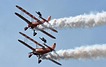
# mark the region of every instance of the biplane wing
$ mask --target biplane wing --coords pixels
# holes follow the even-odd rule
[[[33,24],[32,23],[21,15],[15,12],[15,16],[16,15],[22,19],[28,24],[31,25],[29,24]]]
[[[41,21],[34,16],[21,7],[17,5],[16,6],[17,8],[21,10],[21,11],[25,13],[32,18],[38,21]]]
[[[49,29],[57,33],[59,32],[55,29],[51,27],[49,27]]]
[[[58,33],[59,32],[55,29],[51,27],[47,27],[46,25],[42,24],[41,24],[43,27],[51,30],[54,32]]]
[[[21,40],[18,40],[18,41],[29,48],[34,51],[35,49],[26,43]]]
[[[25,34],[21,32],[19,32],[19,33],[30,40],[36,44],[44,48],[44,46],[39,43],[31,38]]]
[[[63,65],[58,62],[50,58],[47,59],[59,65]]]
[[[54,39],[56,39],[56,37],[55,37],[42,29],[37,28],[38,30],[45,34]]]

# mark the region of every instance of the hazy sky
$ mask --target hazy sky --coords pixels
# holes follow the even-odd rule
[[[88,45],[101,44],[106,44],[106,25],[93,28],[83,29],[70,29],[72,28],[64,29],[57,29],[59,33],[58,34],[48,30],[48,32],[49,32],[55,36],[58,39],[54,40],[50,38],[44,34],[40,32],[38,32],[37,36],[33,37],[32,34],[33,33],[32,30],[29,30],[25,32],[23,29],[27,24],[13,13],[17,12],[20,13],[23,15],[23,13],[14,6],[18,5],[22,7],[34,15],[37,16],[35,12],[36,11],[40,11],[46,19],[50,14],[52,17],[52,19],[56,19],[73,16],[73,17],[84,13],[89,14],[92,12],[94,13],[99,12],[106,11],[106,1],[104,0],[77,0],[51,0],[53,1],[47,0],[1,0],[0,3],[0,42],[0,67],[38,67],[44,67],[48,66],[55,67],[59,66],[47,60],[47,61],[45,60],[40,64],[37,63],[37,59],[36,56],[33,56],[33,57],[29,59],[28,56],[28,52],[30,52],[30,49],[27,48],[21,44],[16,40],[20,39],[26,41],[29,43],[25,38],[21,36],[18,32],[23,32],[35,39],[36,41],[41,42],[39,38],[40,36],[46,38],[48,42],[48,45],[52,45],[55,41],[57,44],[56,50],[65,49],[73,49],[76,47],[84,46]],[[93,59],[87,60],[82,60],[70,59],[68,60],[64,60],[58,61],[63,64],[62,65],[61,67],[100,67],[105,67],[106,65],[106,59],[92,60]],[[29,44],[32,45],[35,47],[35,44],[31,44],[33,43]],[[27,16],[26,17],[31,20],[31,18]]]

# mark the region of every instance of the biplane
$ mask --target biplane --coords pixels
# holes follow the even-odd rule
[[[49,16],[47,20],[44,18],[43,18],[41,13],[40,12],[36,12],[40,17],[42,20],[40,20],[31,14],[21,7],[17,5],[16,6],[17,8],[21,10],[21,11],[25,13],[32,18],[36,20],[36,22],[32,22],[27,19],[18,13],[16,11],[15,14],[16,15],[22,19],[26,22],[27,22],[28,26],[24,28],[25,32],[28,28],[30,28],[34,31],[33,35],[34,37],[37,33],[36,34],[35,30],[38,30],[42,32],[52,38],[56,39],[54,36],[47,32],[43,29],[39,28],[38,25],[42,25],[42,26],[51,30],[55,32],[59,32],[58,31],[51,27],[46,27],[48,26],[44,25],[45,22],[49,23],[50,19],[51,21],[51,16]]]
[[[61,65],[61,64],[53,59],[49,58],[46,58],[47,54],[50,52],[54,51],[55,47],[56,47],[56,43],[54,43],[51,47],[45,44],[43,44],[43,45],[39,43],[25,34],[21,32],[18,32],[25,37],[26,38],[27,38],[33,42],[37,45],[43,48],[34,48],[29,45],[23,41],[22,40],[18,40],[19,42],[26,46],[33,51],[31,52],[30,52],[28,57],[30,58],[32,55],[36,55],[38,58],[38,63],[41,63],[42,59],[42,56],[44,58],[45,56],[46,59],[51,61],[59,65]]]

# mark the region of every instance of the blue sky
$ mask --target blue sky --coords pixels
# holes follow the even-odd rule
[[[19,67],[33,67],[37,66],[41,67],[46,66],[56,67],[59,66],[49,61],[43,60],[45,61],[40,64],[37,63],[37,58],[33,56],[33,57],[29,59],[27,56],[28,52],[30,52],[30,50],[21,44],[17,41],[18,39],[25,40],[18,32],[23,32],[30,36],[39,42],[41,42],[39,38],[39,36],[45,37],[47,40],[49,45],[52,45],[55,41],[57,44],[56,50],[65,49],[73,49],[76,47],[89,45],[100,44],[106,44],[106,25],[98,27],[87,29],[61,29],[63,30],[56,29],[60,32],[58,34],[54,33],[50,32],[52,31],[47,31],[49,32],[53,34],[53,35],[57,37],[56,41],[52,39],[40,32],[38,32],[38,35],[34,37],[32,35],[32,30],[29,30],[25,32],[23,29],[27,24],[22,20],[16,16],[15,16],[14,12],[22,13],[14,6],[18,5],[22,7],[28,11],[36,16],[35,11],[41,11],[41,12],[45,18],[46,17],[50,15],[52,16],[52,19],[57,18],[57,19],[60,18],[66,17],[75,16],[86,13],[88,14],[91,12],[99,12],[106,11],[106,2],[105,0],[99,1],[101,0],[78,0],[80,1],[74,0],[51,0],[53,1],[47,0],[1,0],[0,3],[0,40],[0,67],[14,67],[12,66]],[[76,67],[105,67],[105,65],[106,59],[94,60],[89,60],[85,61],[79,60],[72,59],[68,60],[61,60],[60,63],[62,63],[63,66],[61,67],[69,67],[67,66]],[[32,44],[30,45],[35,45],[33,44]]]

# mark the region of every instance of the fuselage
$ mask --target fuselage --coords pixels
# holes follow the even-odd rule
[[[45,23],[43,22],[39,20],[40,21],[35,22],[31,22],[31,24],[28,24],[28,27],[31,27],[32,29],[37,27],[39,25]]]
[[[36,49],[36,54],[38,54],[42,55],[47,53],[53,51],[53,48],[52,50],[48,48],[36,48],[35,51]]]
[[[54,50],[56,46],[55,42],[51,47],[43,48],[36,48],[34,52],[35,54],[42,55],[50,52]]]

